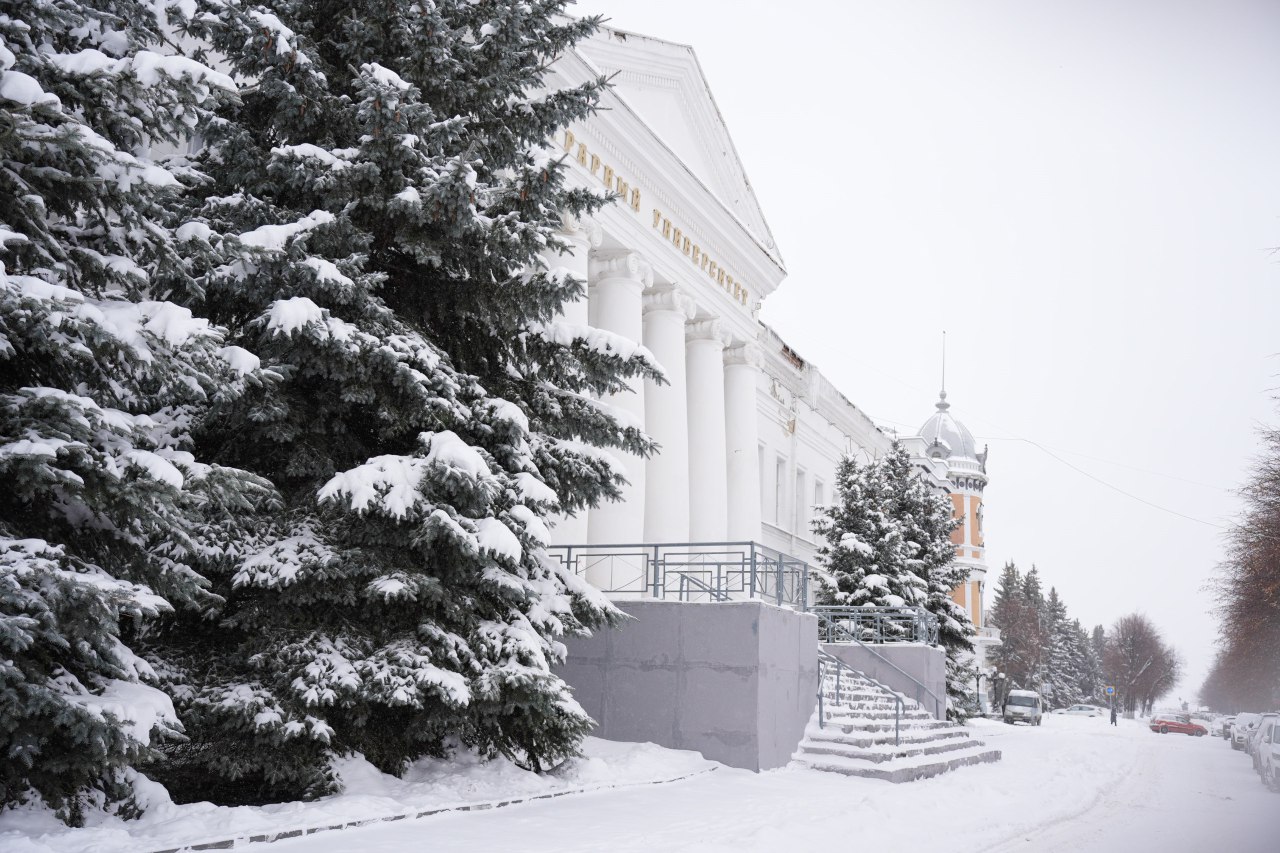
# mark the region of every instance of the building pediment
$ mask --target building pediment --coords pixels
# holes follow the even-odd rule
[[[589,63],[611,79],[614,95],[635,113],[750,234],[780,268],[783,261],[692,47],[602,26],[596,35],[579,43],[575,48]]]

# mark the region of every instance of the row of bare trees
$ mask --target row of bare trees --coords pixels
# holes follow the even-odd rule
[[[1269,428],[1262,431],[1263,449],[1252,475],[1240,492],[1246,508],[1241,522],[1228,533],[1226,557],[1221,566],[1217,587],[1220,620],[1219,653],[1200,694],[1201,702],[1222,712],[1259,711],[1280,708],[1280,428]]]

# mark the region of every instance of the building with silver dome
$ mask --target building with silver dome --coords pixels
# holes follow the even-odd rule
[[[917,435],[903,442],[926,468],[946,482],[955,517],[964,521],[952,534],[958,563],[968,568],[968,580],[952,592],[954,600],[965,607],[978,631],[977,644],[977,661],[980,671],[985,671],[989,648],[999,643],[999,631],[986,626],[983,599],[987,569],[983,523],[984,492],[988,482],[987,468],[988,448],[984,445],[980,451],[970,429],[952,415],[945,390],[942,390],[933,414],[924,422]]]

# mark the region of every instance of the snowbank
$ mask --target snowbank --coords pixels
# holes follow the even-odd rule
[[[483,762],[468,754],[451,761],[427,759],[416,762],[401,779],[382,774],[360,756],[341,760],[335,766],[347,789],[343,793],[305,804],[298,802],[258,807],[221,807],[206,803],[173,805],[163,787],[144,779],[140,786],[149,809],[136,822],[91,815],[91,826],[69,830],[44,809],[23,809],[0,813],[0,850],[17,853],[140,853],[213,842],[375,820],[430,811],[482,807],[527,798],[665,781],[711,770],[718,766],[694,752],[670,750],[650,744],[618,743],[589,737],[584,743],[584,755],[552,775],[538,776],[503,760]]]

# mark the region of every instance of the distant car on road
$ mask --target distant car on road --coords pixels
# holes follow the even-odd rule
[[[1041,725],[1043,712],[1043,702],[1039,694],[1034,691],[1022,690],[1011,690],[1007,698],[1002,713],[1003,721],[1008,724],[1023,722],[1037,726]]]
[[[1052,711],[1053,714],[1064,715],[1094,717],[1099,717],[1106,713],[1106,709],[1091,705],[1083,704],[1076,704],[1066,708],[1062,708]]]
[[[1255,771],[1261,773],[1260,756],[1262,749],[1262,739],[1264,735],[1269,734],[1269,730],[1273,722],[1280,717],[1280,713],[1265,713],[1260,716],[1258,725],[1250,732],[1246,745],[1246,750],[1251,757]]]
[[[1260,714],[1254,713],[1241,713],[1236,716],[1231,728],[1231,740],[1232,748],[1236,750],[1242,750],[1246,748],[1249,736],[1260,721]]]
[[[1235,716],[1222,717],[1219,721],[1220,729],[1220,734],[1223,739],[1229,741],[1231,737],[1231,726],[1235,719]]]
[[[1152,718],[1149,724],[1150,729],[1161,734],[1174,733],[1181,733],[1193,736],[1204,736],[1209,732],[1205,727],[1191,721],[1190,716],[1178,714],[1176,715],[1158,715]]]
[[[1260,776],[1265,784],[1274,792],[1280,793],[1280,717],[1274,717],[1262,722],[1261,731],[1256,760]]]

